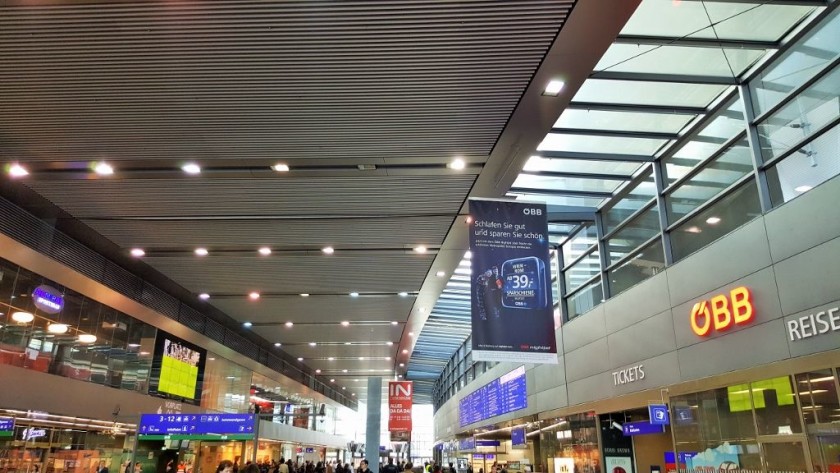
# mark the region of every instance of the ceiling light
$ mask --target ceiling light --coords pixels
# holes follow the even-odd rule
[[[272,251],[270,248],[267,247],[262,247],[258,249],[259,254],[265,256],[271,255]]]
[[[364,361],[365,359],[365,357],[360,357],[358,358],[360,361]]]
[[[90,334],[79,334],[78,337],[78,341],[81,343],[94,343],[97,339],[96,335]]]
[[[346,342],[343,344],[347,345],[351,345],[351,342]]]
[[[349,371],[346,369],[342,369],[342,373],[346,373]]]
[[[408,354],[409,351],[407,349],[403,349],[402,352],[404,354]]]
[[[389,356],[385,357],[385,360],[389,360],[388,361],[392,359],[390,358],[392,357]]]
[[[550,81],[547,85],[544,91],[544,95],[555,96],[559,95],[562,90],[564,86],[564,82],[560,80],[554,80]]]
[[[427,252],[427,247],[422,245],[420,245],[413,248],[413,251],[420,254],[423,254]]]
[[[243,325],[244,327],[249,328],[253,326],[252,322],[251,322],[247,321],[249,322],[244,322]]]
[[[138,353],[141,356],[146,356],[150,355],[150,352],[146,351],[142,351]]]
[[[108,164],[104,162],[100,162],[95,164],[94,169],[95,173],[99,175],[113,175],[114,171],[113,167]]]
[[[69,326],[65,324],[59,323],[50,323],[47,327],[48,332],[55,334],[64,334],[69,330]]]
[[[323,254],[324,253],[329,255],[334,253],[334,248],[330,246],[327,246],[322,249]]]
[[[27,312],[14,312],[11,317],[15,322],[22,323],[28,323],[34,320],[34,314]]]
[[[400,363],[399,365],[400,367],[404,367],[406,365],[404,363]]]
[[[702,229],[696,226],[692,226],[685,229],[685,231],[689,233],[701,233],[702,231]]]
[[[280,347],[283,345],[279,342],[275,342],[274,345],[276,347]]]
[[[214,361],[217,359],[213,357],[210,357],[209,359],[208,357],[208,361]]]
[[[346,387],[342,387],[342,390],[346,390]]]
[[[408,293],[406,292],[401,292],[397,294],[401,297],[407,297],[408,295]]]
[[[309,342],[309,346],[311,347],[315,347],[317,345],[316,342]]]
[[[145,256],[145,252],[143,249],[139,248],[134,248],[130,250],[130,252],[131,256],[136,257],[141,257]]]
[[[206,248],[196,248],[194,251],[194,253],[198,256],[206,256],[210,253],[209,252]]]
[[[713,225],[718,224],[721,220],[721,218],[713,216],[708,218],[707,217],[706,223]]]
[[[252,300],[256,300],[260,298],[260,294],[257,292],[252,292],[249,294],[249,298]]]
[[[294,325],[293,322],[289,321],[288,320],[285,324],[286,327],[290,328]]]
[[[370,369],[367,371],[371,372],[375,372],[375,370],[374,369]]]
[[[408,335],[411,337],[415,336],[414,335],[414,333],[412,332],[408,332]]]
[[[331,383],[334,383],[335,381],[334,377],[333,379],[332,377],[330,380]]]
[[[390,341],[387,341],[386,344],[388,346],[393,346],[394,342]]]
[[[457,158],[448,164],[448,168],[455,170],[461,170],[465,169],[466,165],[466,163],[463,159],[459,158]]]
[[[28,175],[29,173],[23,166],[17,163],[14,163],[9,167],[8,172],[11,177],[23,177]]]
[[[356,394],[355,393],[351,393],[351,396],[355,397]]]
[[[437,277],[444,277],[446,275],[445,271],[437,271],[436,274]]]
[[[358,297],[359,295],[359,293],[357,292],[351,292],[349,295],[352,297]]]
[[[807,192],[813,189],[813,187],[808,185],[803,185],[796,187],[794,190],[797,192],[802,193]]]
[[[335,358],[333,357],[328,357],[328,361],[334,361]]]
[[[391,325],[393,326],[397,326],[398,324],[398,322],[396,321],[391,321]]]
[[[346,327],[350,325],[350,322],[348,321],[342,321],[341,324],[342,326]]]
[[[316,369],[316,374],[320,374],[321,372],[321,370],[320,369]]]
[[[303,297],[308,297],[311,295],[308,293],[301,293],[300,296]]]
[[[464,255],[464,259],[470,259],[472,258],[472,254],[471,251],[467,251]]]
[[[465,219],[465,221],[467,224],[471,224],[473,222],[473,218],[471,216],[467,216]]]
[[[188,163],[184,165],[183,165],[181,169],[186,173],[188,174],[195,175],[200,173],[201,172],[201,168],[198,164],[192,163]]]
[[[278,163],[272,166],[271,165],[271,169],[278,172],[288,172],[290,169],[288,165],[283,163]]]
[[[197,297],[202,300],[208,300],[210,297],[211,296],[207,293],[202,293]]]
[[[422,307],[418,308],[419,313],[421,313],[421,314],[425,313],[426,309],[425,307]]]
[[[297,361],[302,362],[303,360],[303,358],[302,357],[298,357],[297,360]]]

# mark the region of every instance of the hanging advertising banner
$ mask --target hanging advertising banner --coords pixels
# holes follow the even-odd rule
[[[389,409],[388,430],[391,432],[406,432],[410,433],[412,429],[412,413],[413,385],[411,381],[389,381],[388,390],[388,403]]]
[[[472,339],[473,359],[477,361],[546,363],[557,363],[550,267],[546,204],[513,201],[470,199],[470,248],[472,255],[471,263]]]

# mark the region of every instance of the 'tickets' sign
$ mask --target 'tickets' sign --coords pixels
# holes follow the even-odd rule
[[[753,320],[755,315],[751,294],[747,287],[742,286],[734,289],[727,294],[720,294],[713,297],[708,301],[701,301],[693,305],[690,317],[692,331],[699,336],[706,336],[710,334],[713,327],[715,331],[726,331],[734,325],[743,325]]]
[[[412,405],[413,385],[411,381],[389,381],[388,391],[389,395],[388,401],[389,411],[388,430],[391,432],[397,431],[410,432],[412,429]]]

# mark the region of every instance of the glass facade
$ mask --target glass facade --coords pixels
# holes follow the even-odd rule
[[[840,9],[794,5],[735,6],[721,2],[705,2],[703,6],[644,0],[621,34],[673,40],[673,44],[657,46],[618,41],[612,45],[522,171],[532,177],[566,174],[576,177],[574,192],[547,178],[526,190],[514,188],[507,196],[543,202],[561,212],[568,206],[590,206],[593,217],[584,221],[549,221],[554,226],[564,225],[566,235],[552,238],[558,249],[560,308],[564,322],[576,319],[602,303],[689,256],[759,216],[807,192],[840,173],[840,15]],[[784,47],[743,51],[727,48],[681,47],[685,34],[695,39],[775,41]],[[448,363],[435,384],[434,404],[439,407],[464,384],[450,379]],[[582,182],[587,176],[605,191],[619,183],[607,198],[579,197],[580,189],[597,189]],[[608,78],[598,75],[602,69],[612,74]],[[738,78],[729,85],[723,77]],[[750,26],[760,21],[762,28]]]

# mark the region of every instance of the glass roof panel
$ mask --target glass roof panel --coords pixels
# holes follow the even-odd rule
[[[740,76],[747,69],[765,55],[765,50],[754,50],[727,48],[725,49],[682,46],[661,46],[614,43],[609,48],[596,66],[595,71],[608,70],[614,72],[645,73],[724,77]]]
[[[536,149],[540,151],[559,151],[638,155],[646,155],[651,156],[668,140],[657,139],[576,135],[556,133],[549,133]]]
[[[588,160],[557,158],[545,158],[538,156],[533,156],[525,163],[524,170],[529,171],[575,172],[580,173],[603,173],[630,176],[634,174],[642,164],[633,162]]]
[[[542,176],[522,173],[518,176],[513,185],[514,188],[537,188],[549,190],[592,191],[593,192],[612,192],[624,181],[618,180],[589,179],[560,177]]]
[[[584,102],[625,104],[675,106],[706,107],[717,97],[726,90],[727,86],[723,85],[703,84],[691,84],[664,82],[632,81],[599,79],[587,79],[574,97],[573,101]]]
[[[644,0],[620,33],[624,35],[654,36],[679,38],[689,36],[693,38],[715,38],[732,40],[777,41],[806,15],[813,11],[813,7],[806,6],[720,2],[705,2],[691,1],[675,2],[671,0]],[[710,25],[709,18],[716,23],[714,30]]]
[[[547,204],[551,213],[551,207],[554,206],[566,207],[571,206],[594,207],[598,206],[604,199],[598,198],[558,196],[528,193],[508,192],[505,196],[521,200],[543,202]]]
[[[558,128],[575,128],[605,130],[652,132],[668,132],[677,133],[697,115],[636,112],[627,112],[605,111],[573,109],[566,109],[561,115],[554,126]]]

